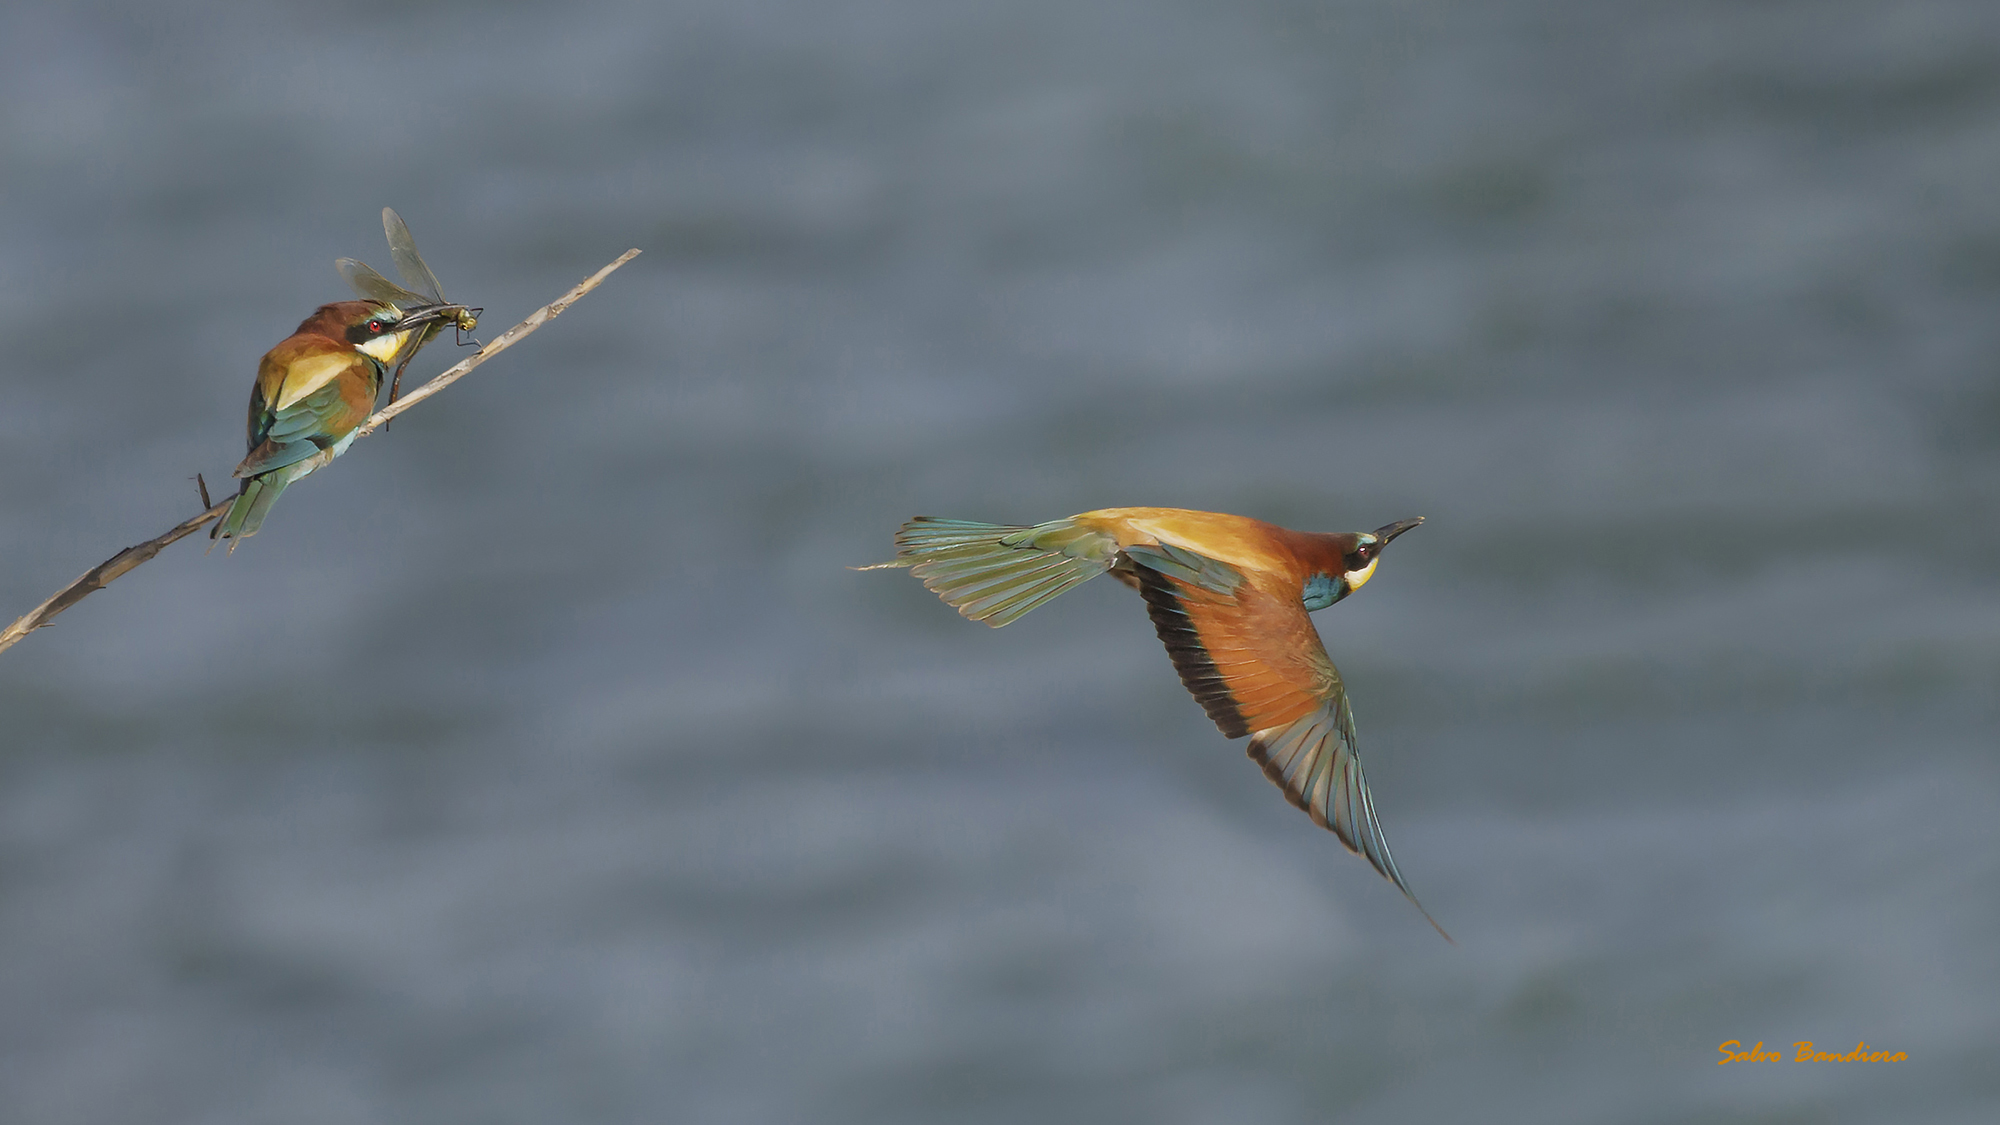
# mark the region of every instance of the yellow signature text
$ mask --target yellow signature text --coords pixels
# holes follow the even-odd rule
[[[1812,1041],[1797,1041],[1792,1045],[1795,1052],[1789,1061],[1846,1062],[1900,1062],[1908,1060],[1907,1052],[1871,1048],[1865,1041],[1859,1042],[1853,1050],[1844,1053],[1818,1050]],[[1762,1041],[1757,1041],[1752,1048],[1745,1050],[1739,1040],[1729,1040],[1718,1045],[1718,1050],[1722,1057],[1716,1061],[1719,1066],[1735,1062],[1756,1061],[1760,1062],[1785,1061],[1786,1056],[1778,1050],[1766,1050]]]

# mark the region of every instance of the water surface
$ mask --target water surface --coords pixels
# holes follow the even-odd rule
[[[16,12],[0,45],[0,603],[21,612],[88,566],[195,511],[194,473],[227,477],[256,356],[340,288],[332,258],[387,262],[375,215],[397,206],[437,272],[498,331],[631,245],[647,253],[558,321],[293,491],[233,557],[181,544],[0,659],[0,1104],[18,1122],[1988,1121],[1996,1109],[2000,624],[2000,320],[2000,14],[1989,4],[1270,3],[1227,4],[81,5]],[[1227,510],[1329,531],[1424,515],[1362,594],[1316,618],[1353,692],[1378,807],[1405,874],[1460,944],[1445,946],[1387,884],[1288,806],[1184,695],[1130,592],[1095,583],[999,633],[965,623],[901,574],[855,574],[913,513],[1023,522],[1131,503]],[[1714,1064],[1726,1039],[1907,1050],[1902,1064]]]

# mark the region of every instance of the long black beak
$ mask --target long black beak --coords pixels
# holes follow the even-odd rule
[[[1398,536],[1424,522],[1423,517],[1416,517],[1397,521],[1378,529],[1374,533],[1378,540],[1380,545],[1385,545]]]
[[[402,318],[395,324],[398,329],[417,327],[430,323],[456,320],[452,315],[460,306],[445,304],[430,304],[414,306],[404,310]]]

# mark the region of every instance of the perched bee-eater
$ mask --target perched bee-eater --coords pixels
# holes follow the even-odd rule
[[[247,441],[249,452],[233,473],[242,480],[236,501],[211,531],[211,539],[254,536],[278,496],[289,484],[317,468],[300,464],[321,451],[344,452],[355,431],[373,410],[387,367],[421,329],[440,319],[440,309],[429,307],[401,308],[379,301],[353,300],[324,305],[298,326],[295,332],[264,355],[250,396]]]
[[[1423,520],[1405,519],[1370,532],[1324,534],[1297,532],[1241,516],[1166,508],[1137,507],[1097,510],[1034,526],[1008,526],[924,517],[908,521],[897,534],[898,558],[880,567],[908,567],[927,587],[972,620],[1002,627],[1088,578],[1107,572],[1142,593],[1155,628],[1186,687],[1228,738],[1249,735],[1248,753],[1294,804],[1393,882],[1443,935],[1410,890],[1390,855],[1357,754],[1351,708],[1339,674],[1307,615],[1340,601],[1371,579],[1385,545]]]

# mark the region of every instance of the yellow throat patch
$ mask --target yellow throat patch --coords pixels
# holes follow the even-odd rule
[[[358,345],[357,349],[378,362],[386,365],[397,355],[415,330],[407,329],[385,334]]]
[[[1356,570],[1346,572],[1343,577],[1350,592],[1357,590],[1369,581],[1379,562],[1379,556],[1370,559],[1366,566]]]

